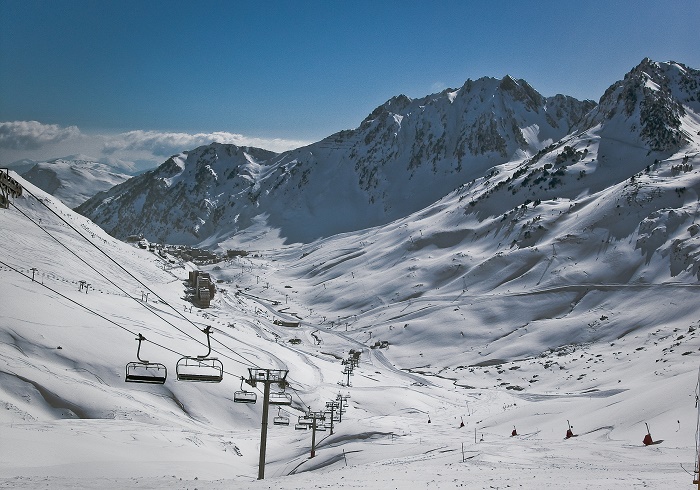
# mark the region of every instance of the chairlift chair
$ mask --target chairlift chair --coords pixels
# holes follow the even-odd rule
[[[257,394],[254,392],[245,390],[243,386],[244,379],[245,378],[241,377],[241,389],[234,392],[233,402],[238,403],[252,403],[252,404],[256,403],[257,398]]]
[[[278,409],[278,414],[277,416],[273,418],[273,423],[274,425],[287,426],[289,425],[289,417],[281,414],[281,408]]]
[[[176,364],[177,379],[181,381],[212,382],[221,382],[223,378],[223,365],[220,360],[209,356],[211,352],[210,336],[211,332],[211,327],[209,326],[201,331],[207,335],[208,352],[205,355],[193,357],[189,356],[182,357]]]
[[[136,339],[139,342],[137,350],[137,357],[138,361],[134,361],[127,363],[125,370],[125,382],[157,384],[164,384],[167,377],[167,370],[166,366],[160,363],[156,363],[141,359],[140,352],[141,342],[147,339],[139,333]]]
[[[310,427],[306,424],[302,424],[299,423],[295,424],[295,430],[308,430],[308,427]]]
[[[292,397],[290,394],[283,392],[279,392],[275,393],[270,393],[269,398],[269,405],[281,405],[288,406],[292,404]]]

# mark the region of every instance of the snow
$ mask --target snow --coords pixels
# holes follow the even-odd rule
[[[624,243],[604,245],[590,236],[586,252],[570,257],[575,238],[491,257],[470,244],[473,231],[454,228],[456,194],[416,215],[380,228],[335,236],[309,245],[275,247],[207,268],[221,282],[212,309],[192,309],[183,298],[189,263],[171,268],[157,255],[117,241],[30,184],[22,183],[174,308],[150,294],[145,302],[142,287],[27,194],[13,202],[108,279],[96,273],[12,208],[0,212],[6,253],[1,260],[30,278],[0,265],[3,284],[0,318],[0,416],[0,486],[16,488],[278,488],[542,488],[605,489],[624,485],[664,489],[689,485],[694,462],[695,390],[700,345],[696,278],[681,274],[672,281],[655,252],[649,264],[613,249]],[[251,364],[288,371],[294,406],[284,409],[293,421],[290,427],[269,426],[265,480],[257,481],[261,405],[235,405],[231,398]],[[220,385],[175,381],[174,366],[180,354],[198,355],[206,350],[200,328],[211,324],[215,348],[227,371]],[[318,411],[339,393],[350,395],[348,409],[333,433],[319,432],[315,458],[309,458],[310,432],[293,430],[294,422],[308,406]],[[169,377],[164,386],[123,383],[123,366],[136,357],[132,331],[179,354],[144,343],[142,357],[168,365]],[[571,232],[596,222],[596,206],[578,206],[575,222],[558,224]],[[352,349],[362,350],[359,364],[346,388],[340,360]],[[302,318],[299,328],[276,326],[272,320]],[[70,298],[126,328],[130,333],[72,303]],[[643,447],[646,423],[658,445]],[[389,349],[369,348],[377,340],[388,340]],[[90,282],[90,292],[79,291],[78,280]],[[563,439],[569,422],[577,438]],[[570,204],[552,201],[552,211]]]
[[[26,193],[0,214],[3,250],[0,271],[0,487],[204,489],[397,488],[689,488],[696,459],[697,386],[700,351],[700,227],[697,222],[700,179],[696,112],[688,104],[680,128],[688,139],[680,148],[650,151],[638,132],[639,106],[624,115],[611,109],[620,85],[588,118],[586,129],[568,135],[544,152],[505,161],[475,160],[464,183],[427,166],[408,178],[390,158],[377,184],[391,210],[365,205],[369,194],[336,182],[355,182],[351,159],[329,160],[335,147],[397,158],[392,145],[358,146],[360,133],[343,133],[279,157],[230,145],[212,145],[181,154],[150,176],[211,206],[237,191],[250,205],[229,202],[233,209],[218,226],[200,226],[202,246],[219,251],[245,250],[248,255],[202,266],[216,280],[217,292],[210,308],[199,309],[187,301],[185,280],[194,263],[171,263],[158,255],[118,241],[47,194],[13,174],[39,201]],[[413,144],[405,129],[440,125],[443,105],[500,112],[488,96],[499,81],[485,79],[465,85],[453,98],[391,99],[403,107],[400,118],[379,109],[363,125],[368,134],[396,134],[397,145]],[[262,404],[235,404],[232,397],[251,367],[287,370],[292,405],[279,411],[292,419],[289,427],[269,425],[264,481],[257,481]],[[225,370],[221,384],[177,381],[174,368],[181,357],[206,353],[205,327],[213,328],[212,348]],[[350,395],[341,424],[317,434],[316,455],[310,458],[311,433],[293,427],[308,409],[319,411],[338,395]],[[163,386],[124,383],[125,363],[135,360],[138,334],[146,336],[140,356],[167,366],[169,377]],[[427,188],[441,178],[455,189],[415,211],[403,206],[400,199],[431,196]],[[517,113],[531,148],[548,141],[540,115],[526,121]],[[296,174],[273,204],[250,199],[251,182],[266,190]],[[148,195],[131,180],[107,198],[142,203]],[[189,230],[171,227],[191,209],[181,206],[159,228],[184,241]],[[317,240],[290,244],[288,229],[301,225]],[[352,350],[360,353],[359,365],[348,378],[343,363]],[[350,227],[330,234],[339,210]],[[521,81],[508,79],[509,89],[521,104]],[[315,168],[305,189],[299,187],[307,168]],[[643,446],[648,427],[656,445]],[[192,223],[205,224],[204,215],[194,215]],[[564,439],[570,425],[576,437]]]
[[[99,192],[106,190],[129,179],[129,175],[116,173],[107,165],[87,160],[76,160],[56,159],[51,161],[37,163],[30,169],[23,174],[26,179],[47,192],[57,197],[70,208],[75,208]]]

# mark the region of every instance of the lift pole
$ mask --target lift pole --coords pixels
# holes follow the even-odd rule
[[[9,176],[9,169],[2,169],[0,172],[0,208],[8,209],[10,202],[10,197],[19,198],[22,194],[22,185],[13,178]]]
[[[250,376],[248,382],[251,386],[255,386],[258,382],[264,384],[264,394],[262,415],[259,463],[258,480],[264,479],[265,459],[269,409],[270,389],[270,384],[276,384],[283,388],[286,384],[286,380],[287,370],[278,370],[254,368],[248,368]]]
[[[336,409],[339,405],[338,402],[334,401],[328,401],[330,402],[326,402],[326,406],[327,410],[330,414],[330,435],[333,435],[333,430],[334,414]]]
[[[312,412],[310,407],[308,407],[308,412],[304,416],[299,418],[299,424],[311,427],[312,431],[312,443],[310,457],[311,458],[315,457],[316,438],[317,422],[325,422],[325,415],[323,411]]]
[[[262,414],[261,431],[260,451],[259,460],[259,466],[258,479],[260,480],[264,479],[265,456],[266,452],[266,441],[268,425],[269,396],[270,390],[270,384],[266,382],[264,385],[264,393]]]
[[[310,457],[311,458],[315,457],[315,448],[316,434],[316,430],[317,426],[316,417],[312,417],[312,441]]]
[[[343,407],[343,403],[345,400],[347,406],[347,399],[351,397],[350,396],[349,394],[344,396],[340,394],[338,394],[336,398],[338,402],[339,406],[338,415],[339,413],[339,422],[342,422],[342,414],[344,411]]]
[[[353,373],[353,370],[351,366],[346,364],[342,372],[344,374],[347,376],[346,386],[350,387],[350,377]]]

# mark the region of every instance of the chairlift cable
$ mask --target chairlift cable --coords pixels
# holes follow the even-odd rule
[[[137,335],[139,334],[105,316],[65,295],[45,284],[36,281],[32,281],[37,284],[49,290],[60,297],[69,301],[95,315],[120,328],[133,335]],[[32,278],[18,269],[0,260],[0,264],[10,269],[28,279],[32,280]],[[178,355],[183,355],[172,349],[151,340],[143,339],[163,349]]]
[[[55,211],[48,206],[44,201],[40,199],[27,189],[23,187],[26,192],[39,202],[71,229],[82,238],[95,248],[117,266],[138,283],[171,309],[179,316],[186,321],[199,330],[198,326],[155,292],[108,254],[84,235]],[[179,331],[199,343],[205,345],[203,342],[186,333],[168,321],[164,320]],[[240,357],[244,359],[246,363],[255,365],[251,361],[236,353]],[[227,356],[223,356],[233,360]]]
[[[140,280],[97,245],[90,240],[43,201],[22,185],[25,191],[67,226],[101,253],[133,279],[171,309],[179,316],[199,330],[198,326]],[[77,258],[95,272],[146,309],[187,337],[203,345],[205,344],[184,331],[132,296],[84,260],[52,234],[11,202],[13,207]],[[213,349],[211,350],[232,361],[248,366],[252,365],[256,368],[260,368],[259,366],[217,339],[213,339],[219,344],[246,361],[245,363]],[[137,334],[102,315],[56,291],[49,287],[41,284],[45,287],[60,296],[70,301],[126,331],[133,335]],[[183,357],[183,354],[151,340],[146,340],[155,345]],[[304,407],[306,406],[297,391],[290,387]],[[0,262],[26,277],[24,273],[4,263]],[[234,376],[233,373],[224,370],[221,372]]]
[[[191,339],[203,345],[203,342],[184,331],[145,305],[88,263],[62,242],[42,226],[25,213],[13,203],[10,203],[16,210],[47,234],[87,266],[122,292],[128,297],[132,299],[163,321]],[[162,302],[178,313],[184,319],[201,331],[198,326],[188,319],[153,291],[106,253],[76,229],[47,205],[28,190],[24,188],[28,193],[48,209],[64,223],[97,249],[131,277],[134,279]],[[217,340],[222,345],[226,347],[232,352],[245,360],[245,363],[220,352],[213,351],[230,360],[246,366],[254,363],[232,349]]]
[[[118,327],[132,335],[138,336],[139,334],[120,324],[100,313],[65,295],[45,284],[36,281],[32,281],[47,289],[62,298],[80,307],[93,314]],[[147,338],[143,338],[143,341],[148,342],[156,346],[179,356],[185,356],[182,353]],[[20,270],[0,260],[0,264],[30,280],[33,280],[30,276],[24,273]],[[231,376],[237,377],[237,375],[233,373],[224,370],[223,372]]]

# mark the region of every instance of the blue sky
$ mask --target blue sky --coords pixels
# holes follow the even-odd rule
[[[258,1],[68,1],[0,0],[0,122],[25,122],[0,128],[0,164],[19,158],[48,158],[51,152],[96,153],[105,158],[124,152],[125,160],[153,156],[152,148],[138,145],[142,138],[154,140],[161,134],[170,134],[174,144],[193,144],[216,133],[232,138],[230,142],[251,143],[277,150],[320,139],[339,130],[353,128],[377,106],[400,92],[414,98],[463,84],[467,78],[512,76],[525,79],[543,95],[565,94],[597,101],[606,88],[646,57],[661,61],[675,60],[700,69],[699,0],[515,1]],[[103,152],[106,138],[112,138],[112,152]],[[115,138],[127,134],[131,142],[116,144]],[[12,139],[17,131],[26,139]]]

